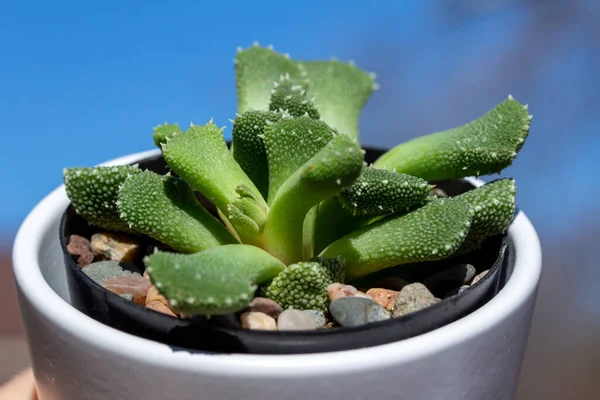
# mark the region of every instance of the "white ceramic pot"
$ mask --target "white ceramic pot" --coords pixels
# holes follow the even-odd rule
[[[363,399],[476,400],[513,399],[528,337],[541,270],[541,248],[536,232],[526,216],[520,212],[509,229],[513,251],[516,255],[514,269],[504,288],[484,306],[460,320],[428,333],[395,343],[350,351],[297,355],[213,355],[173,351],[169,346],[130,335],[102,324],[81,313],[70,305],[62,252],[59,243],[59,221],[69,202],[62,185],[41,201],[22,224],[14,245],[14,272],[40,400],[151,399],[206,400],[277,399],[295,400],[308,399]],[[152,151],[127,156],[105,163],[111,165],[131,163],[157,153]],[[483,182],[471,180],[479,186]]]

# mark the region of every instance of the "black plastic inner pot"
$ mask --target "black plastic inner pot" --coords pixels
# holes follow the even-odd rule
[[[67,252],[66,245],[71,234],[78,234],[88,238],[100,229],[92,228],[69,206],[63,216],[60,226],[60,240],[66,265],[69,288],[73,306],[99,322],[131,334],[170,345],[176,350],[221,353],[285,354],[327,352],[353,349],[384,344],[420,335],[453,322],[476,310],[496,295],[510,274],[513,262],[509,241],[506,234],[490,238],[484,244],[481,249],[455,259],[405,265],[384,270],[371,277],[376,278],[393,276],[400,277],[410,282],[417,281],[455,263],[467,262],[476,267],[477,273],[490,270],[479,282],[467,289],[423,310],[401,317],[353,328],[333,328],[314,331],[253,331],[240,328],[235,315],[212,317],[197,316],[187,319],[180,319],[159,313],[122,298],[105,289],[83,273]],[[470,190],[474,187],[465,180],[435,182],[439,187],[451,196]],[[140,167],[164,174],[167,170],[163,157],[159,155],[139,162]],[[380,149],[366,148],[365,160],[370,163],[384,152]]]

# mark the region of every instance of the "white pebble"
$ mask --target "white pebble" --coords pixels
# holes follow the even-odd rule
[[[317,328],[314,319],[309,315],[301,310],[287,309],[282,312],[279,316],[277,322],[278,330],[314,330]]]

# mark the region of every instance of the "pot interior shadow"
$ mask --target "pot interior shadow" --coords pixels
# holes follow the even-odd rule
[[[495,296],[509,278],[514,262],[513,248],[506,234],[488,238],[480,249],[453,259],[404,265],[387,269],[371,275],[355,284],[365,286],[379,279],[397,277],[410,282],[420,281],[436,272],[463,262],[473,265],[478,273],[489,270],[487,274],[474,285],[459,293],[444,293],[443,287],[435,295],[443,299],[438,303],[416,312],[401,317],[351,328],[338,327],[313,331],[255,331],[240,328],[234,315],[213,317],[197,316],[185,319],[172,317],[153,311],[110,292],[84,274],[66,250],[70,235],[77,234],[88,238],[100,229],[92,227],[69,206],[63,215],[60,226],[60,241],[64,256],[69,289],[73,306],[90,317],[104,324],[134,335],[169,345],[175,351],[199,352],[213,354],[249,353],[254,354],[287,354],[312,353],[347,350],[384,344],[420,335],[453,322],[475,311]],[[475,188],[465,180],[437,181],[436,186],[453,196]],[[169,171],[161,154],[138,162],[141,168],[164,174]],[[385,150],[366,148],[365,161],[372,162]],[[215,207],[206,199],[199,195],[200,202],[211,212],[216,213]],[[160,245],[155,241],[141,236],[145,246]]]

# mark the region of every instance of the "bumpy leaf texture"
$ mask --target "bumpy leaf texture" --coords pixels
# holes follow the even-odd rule
[[[191,187],[182,179],[169,176],[162,176],[150,171],[145,171],[139,174],[133,175],[126,179],[119,193],[117,203],[120,218],[136,231],[149,236],[183,253],[194,253],[213,247],[236,242],[234,238],[217,219],[205,210],[196,198]]]
[[[455,252],[465,240],[473,219],[474,211],[467,202],[456,199],[437,199],[418,209],[407,214],[388,217],[358,230],[338,240],[326,248],[320,255],[329,258],[340,257],[346,265],[346,275],[349,280],[356,279],[382,269],[411,262],[432,261],[446,258]]]
[[[461,178],[467,176],[497,173],[511,164],[524,143],[529,133],[531,116],[527,113],[527,107],[522,105],[510,97],[480,118],[460,127],[420,137],[401,144],[390,150],[379,158],[373,165],[378,168],[384,168],[420,177],[429,181]]]
[[[261,249],[250,245],[235,244],[216,247],[199,253],[186,255],[174,253],[158,252],[146,258],[145,265],[153,284],[168,300],[172,308],[187,314],[205,314],[210,315],[232,313],[247,307],[252,299],[258,285],[267,284],[285,268],[284,264]]]
[[[128,225],[120,219],[116,204],[119,188],[129,175],[142,173],[138,166],[110,166],[75,168],[64,169],[64,181],[67,195],[77,212],[91,225],[114,231],[132,232]]]

